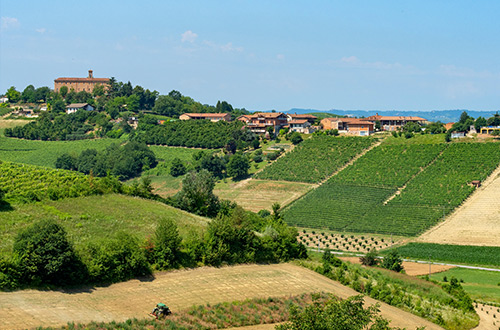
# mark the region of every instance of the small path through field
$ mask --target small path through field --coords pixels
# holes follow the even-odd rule
[[[445,221],[432,228],[420,236],[417,241],[423,242],[445,244],[471,245],[500,246],[500,167],[498,167],[464,203],[461,207],[457,208]]]
[[[147,318],[149,313],[156,303],[164,302],[174,311],[188,308],[193,305],[240,300],[257,297],[284,296],[321,291],[333,293],[343,299],[359,293],[310,270],[290,264],[278,264],[276,265],[243,265],[231,267],[215,268],[204,267],[192,270],[176,271],[156,274],[155,280],[133,280],[104,287],[70,291],[49,291],[27,290],[12,292],[0,292],[0,329],[22,329],[43,326],[61,326],[68,322],[83,323],[93,321],[123,321],[129,318]],[[426,326],[426,329],[442,329],[429,321],[380,302],[381,315],[393,321],[390,325],[412,329],[418,326]],[[373,299],[366,297],[365,301],[369,304],[377,303]]]

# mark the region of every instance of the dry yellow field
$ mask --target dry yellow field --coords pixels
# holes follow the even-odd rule
[[[156,303],[164,301],[174,312],[195,305],[273,296],[286,296],[320,291],[333,293],[343,299],[356,294],[357,292],[310,270],[290,264],[276,264],[274,265],[242,265],[231,267],[216,268],[204,267],[199,269],[157,273],[154,279],[134,280],[103,287],[69,291],[46,291],[28,290],[13,292],[0,292],[0,329],[22,329],[40,326],[57,326],[64,325],[68,322],[83,323],[91,321],[121,321],[131,318],[147,318],[149,313]],[[413,329],[417,326],[425,326],[428,330],[442,328],[430,322],[386,304],[380,303],[381,315],[391,320],[391,325]],[[377,302],[372,298],[364,298],[369,305]]]
[[[253,212],[257,212],[263,209],[271,210],[273,204],[277,202],[283,207],[318,185],[293,182],[248,179],[240,182],[216,186],[214,192],[219,198],[233,201],[244,208]]]

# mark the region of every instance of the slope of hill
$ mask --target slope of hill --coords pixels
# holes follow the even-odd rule
[[[462,203],[475,189],[469,184],[473,180],[484,180],[497,167],[500,160],[500,143],[454,143],[450,144],[406,145],[381,146],[372,150],[318,188],[292,204],[284,213],[285,220],[289,223],[297,226],[356,232],[370,232],[413,236],[429,228]]]
[[[113,194],[108,195],[71,198],[55,201],[47,201],[33,204],[15,205],[14,210],[0,213],[0,256],[8,254],[11,248],[16,234],[23,228],[40,219],[54,219],[61,223],[65,228],[71,241],[78,247],[90,241],[98,241],[103,238],[107,238],[120,231],[128,232],[143,238],[153,235],[158,219],[166,218],[174,220],[177,224],[181,236],[185,236],[192,231],[199,231],[206,226],[209,220],[154,201],[128,196]]]
[[[146,318],[156,302],[163,301],[175,312],[199,304],[213,304],[250,298],[266,298],[270,296],[284,296],[321,291],[333,293],[341,298],[345,298],[359,294],[353,290],[307,269],[289,264],[279,264],[277,265],[245,265],[232,267],[214,268],[205,267],[192,270],[157,274],[153,281],[134,280],[105,287],[83,290],[42,292],[33,290],[0,293],[0,318],[2,322],[0,329],[21,329],[42,326],[61,326],[69,322],[112,321],[123,321],[129,318]],[[438,326],[414,315],[381,302],[380,310],[382,316],[392,321],[390,325],[412,329],[418,326],[424,326],[428,329],[443,329]],[[378,302],[370,298],[364,298],[369,305]]]

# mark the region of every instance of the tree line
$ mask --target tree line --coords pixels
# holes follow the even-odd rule
[[[12,256],[0,260],[0,289],[13,289],[25,287],[58,287],[70,285],[109,283],[123,281],[134,277],[151,275],[153,271],[184,267],[261,262],[279,262],[308,256],[305,247],[297,241],[297,230],[287,226],[277,214],[270,215],[264,218],[237,207],[228,212],[219,214],[208,226],[204,233],[184,238],[180,237],[176,224],[173,220],[165,218],[158,220],[154,234],[146,240],[141,240],[133,235],[121,232],[109,238],[94,242],[75,248],[62,225],[52,220],[41,220],[20,231],[14,240]]]

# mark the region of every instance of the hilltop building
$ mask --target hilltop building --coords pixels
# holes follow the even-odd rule
[[[89,69],[87,78],[70,78],[66,77],[58,78],[54,80],[54,91],[58,92],[62,86],[67,86],[69,92],[72,88],[76,92],[85,91],[89,93],[92,93],[96,85],[103,85],[108,86],[110,79],[108,78],[93,78],[93,71]]]
[[[377,114],[373,116],[366,117],[365,120],[375,123],[379,120],[381,127],[381,129],[387,131],[395,131],[399,129],[405,125],[410,122],[414,122],[420,124],[424,124],[427,120],[423,118],[419,117],[411,116],[382,116]]]
[[[267,113],[263,112],[261,113],[256,113],[252,115],[243,115],[237,118],[237,119],[246,123],[246,127],[251,131],[258,134],[266,134],[268,127],[273,127],[273,134],[277,134],[281,128],[287,124],[287,117],[284,113],[278,112],[273,112]]]
[[[66,113],[69,114],[77,112],[79,110],[93,111],[94,109],[95,108],[87,103],[73,103],[66,106]]]
[[[365,119],[353,118],[326,118],[320,121],[322,128],[326,130],[337,129],[339,133],[344,134],[354,135],[361,136],[368,136],[374,132],[374,123],[371,122]]]

